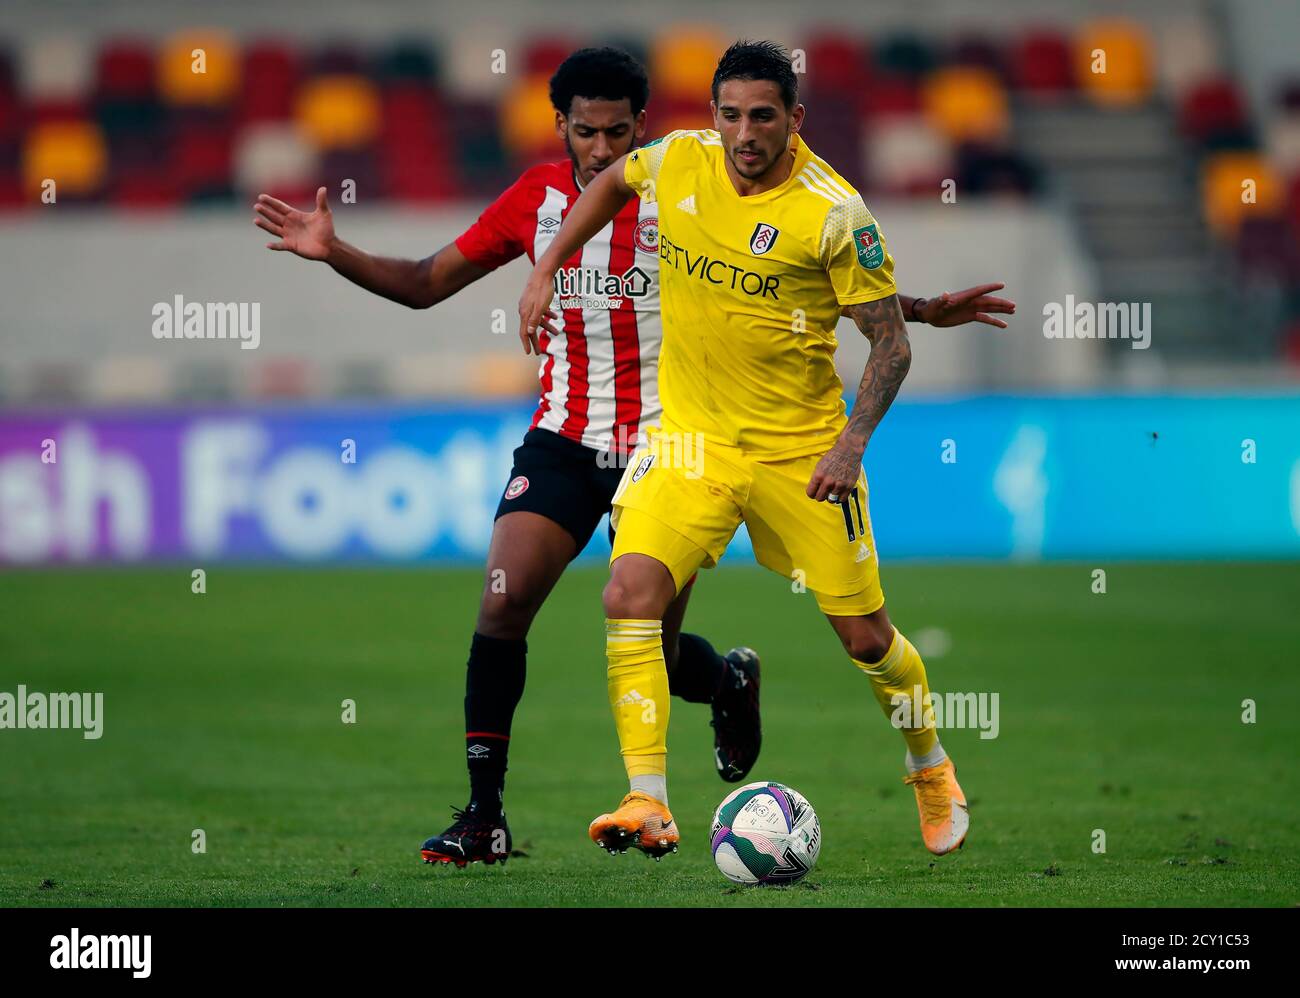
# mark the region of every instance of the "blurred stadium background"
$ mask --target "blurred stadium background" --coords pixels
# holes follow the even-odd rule
[[[341,236],[374,251],[420,258],[455,237],[527,164],[561,155],[547,98],[547,75],[578,44],[618,42],[644,59],[652,74],[649,134],[708,124],[707,91],[716,54],[737,35],[774,37],[802,55],[809,144],[859,186],[890,237],[903,292],[921,295],[1002,279],[1020,307],[1011,329],[914,330],[915,364],[881,450],[893,444],[913,493],[958,491],[971,515],[946,534],[881,538],[887,555],[1275,554],[1300,551],[1300,486],[1294,478],[1300,331],[1300,7],[1243,0],[1125,4],[820,2],[813,17],[778,3],[745,3],[743,17],[703,17],[693,3],[660,3],[651,29],[638,9],[579,0],[455,9],[399,0],[373,5],[9,2],[0,39],[0,234],[5,250],[0,376],[0,558],[11,562],[188,556],[476,558],[485,548],[490,511],[536,388],[536,364],[518,353],[513,312],[527,262],[518,261],[428,312],[411,312],[347,286],[323,267],[264,252],[249,206],[262,190],[305,206],[318,184],[329,186]],[[405,482],[465,496],[455,509],[410,502],[384,524],[328,524],[353,473],[384,447],[399,448],[371,488]],[[261,345],[153,339],[151,307],[185,301],[259,303]],[[1151,344],[1044,337],[1044,304],[1074,301],[1150,303]],[[87,480],[59,479],[32,447],[67,430],[66,446],[96,456]],[[309,444],[322,438],[362,443],[356,469],[315,468]],[[845,323],[839,361],[846,386],[857,385],[867,346]],[[1088,529],[1107,502],[1149,509],[1136,528]],[[939,464],[940,445],[962,427],[982,463]],[[1242,467],[1246,439],[1270,439],[1266,467]],[[269,510],[258,527],[243,488],[256,478]],[[1134,503],[1135,475],[1167,490]],[[1171,468],[1154,478],[1150,466],[1157,441]],[[1159,436],[1160,426],[1182,420],[1187,433]],[[1240,531],[1207,531],[1210,514]],[[340,203],[344,182],[355,183],[355,204]],[[192,72],[194,49],[203,49],[206,72]]]
[[[24,764],[0,767],[0,904],[626,903],[634,896],[672,904],[1295,904],[1297,878],[1294,755],[1300,495],[1300,4],[1245,0],[1096,3],[939,0],[614,4],[583,0],[513,3],[6,0],[0,13],[0,669],[0,687],[105,691],[106,738],[10,731]],[[650,135],[708,123],[708,86],[718,53],[739,36],[775,39],[799,51],[809,145],[858,186],[890,239],[902,293],[925,296],[1000,279],[1019,306],[1009,329],[912,327],[912,373],[865,460],[890,612],[922,649],[942,690],[1002,691],[1006,713],[997,740],[946,730],[979,818],[970,848],[938,865],[915,842],[915,809],[899,790],[897,748],[829,632],[780,580],[749,566],[742,535],[721,568],[702,577],[689,624],[719,644],[750,643],[764,652],[764,775],[791,782],[815,801],[827,835],[814,893],[728,895],[702,846],[718,798],[703,708],[673,707],[674,804],[690,847],[664,875],[598,860],[581,830],[622,778],[606,710],[599,609],[604,531],[557,589],[530,635],[529,688],[512,733],[510,816],[527,859],[499,878],[421,878],[413,850],[463,794],[462,672],[494,509],[536,398],[536,361],[519,352],[514,311],[528,264],[519,260],[429,311],[411,312],[348,285],[322,265],[266,251],[250,207],[262,190],[305,207],[318,185],[328,186],[340,236],[374,253],[421,258],[454,239],[528,164],[562,156],[545,90],[548,74],[575,46],[618,42],[651,68]],[[175,300],[258,304],[261,343],[153,338],[153,307]],[[1047,338],[1043,309],[1070,301],[1150,304],[1151,342]],[[845,321],[838,365],[850,392],[857,386],[868,347]],[[361,725],[339,724],[341,699],[356,698]],[[1260,725],[1239,723],[1244,697],[1260,703]],[[191,855],[191,829],[207,830],[211,853]],[[194,568],[209,571],[207,596],[190,595]],[[1098,827],[1113,837],[1108,857],[1089,849]]]

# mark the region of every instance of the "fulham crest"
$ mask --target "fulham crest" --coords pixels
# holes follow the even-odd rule
[[[780,231],[770,224],[759,222],[756,227],[750,239],[750,250],[755,255],[762,255],[768,252],[774,244]]]

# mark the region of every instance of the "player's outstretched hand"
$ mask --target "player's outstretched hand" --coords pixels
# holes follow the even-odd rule
[[[257,214],[253,223],[280,240],[268,243],[267,249],[292,252],[307,259],[322,260],[327,258],[335,234],[330,210],[327,202],[325,186],[317,190],[315,210],[310,213],[303,212],[267,194],[260,194],[254,207]]]
[[[848,495],[857,484],[861,473],[862,452],[841,440],[820,459],[806,489],[807,496],[813,500],[838,502]]]
[[[992,296],[991,293],[1005,288],[1004,283],[991,283],[956,292],[945,292],[939,297],[926,300],[917,316],[922,322],[939,327],[949,327],[974,322],[979,322],[1007,329],[1007,323],[989,313],[1015,314],[1015,303],[1007,299]]]
[[[554,296],[554,277],[534,268],[519,301],[520,330],[519,335],[525,353],[534,353],[540,356],[542,352],[538,340],[539,330],[544,329],[553,336],[560,335],[553,322],[558,316],[549,308]]]

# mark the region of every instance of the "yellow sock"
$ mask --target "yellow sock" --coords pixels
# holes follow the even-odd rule
[[[660,620],[606,619],[609,697],[628,777],[664,777],[666,773],[666,738],[670,704],[669,685],[662,644],[662,624]]]
[[[930,707],[928,682],[924,665],[919,653],[897,628],[888,651],[879,662],[870,664],[852,660],[869,677],[874,695],[891,722],[896,718],[901,722],[901,730],[909,752],[917,759],[926,755],[935,747],[938,740],[933,711]]]

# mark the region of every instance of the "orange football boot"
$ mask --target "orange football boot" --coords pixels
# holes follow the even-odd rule
[[[939,764],[910,774],[902,782],[914,786],[924,844],[934,855],[944,855],[963,846],[969,825],[969,816],[965,796],[956,779],[954,765],[950,758]]]
[[[589,834],[594,842],[612,854],[627,852],[628,847],[635,847],[658,861],[663,855],[677,851],[679,840],[677,827],[666,805],[645,793],[634,791],[625,796],[616,811],[600,815],[590,825]]]

